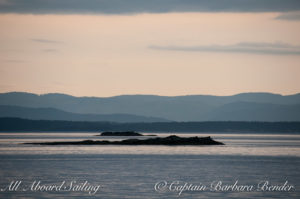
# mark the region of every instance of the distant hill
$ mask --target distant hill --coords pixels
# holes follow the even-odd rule
[[[208,117],[209,117],[211,121],[300,121],[300,104],[292,105],[282,105],[266,103],[242,102],[233,102],[219,107],[210,113]]]
[[[148,117],[126,114],[101,114],[103,115],[97,114],[80,114],[67,112],[63,111],[53,108],[31,108],[15,106],[10,106],[0,105],[0,117],[14,117],[27,119],[40,120],[56,120],[79,121],[100,121],[119,122],[123,123],[140,122],[165,122],[170,121],[164,119],[152,117]]]
[[[174,121],[216,121],[220,120],[225,121],[233,120],[258,121],[300,121],[300,112],[299,108],[300,100],[300,94],[290,95],[285,96],[271,93],[243,93],[231,96],[220,96],[200,95],[178,96],[173,97],[149,95],[124,95],[112,97],[78,97],[62,94],[52,94],[38,95],[30,93],[14,92],[9,93],[4,93],[0,94],[0,105],[5,105],[38,108],[53,108],[68,112],[83,114],[127,114],[148,117],[156,117]]]

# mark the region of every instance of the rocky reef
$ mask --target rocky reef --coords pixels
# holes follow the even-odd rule
[[[161,137],[145,139],[128,139],[120,141],[111,141],[105,140],[101,141],[87,140],[82,141],[60,142],[52,142],[32,143],[25,143],[23,144],[28,144],[49,145],[168,145],[172,146],[179,145],[225,145],[221,142],[219,142],[214,140],[210,137],[181,137],[174,135],[170,135],[172,136],[165,137]]]
[[[122,131],[120,132],[103,132],[99,135],[95,135],[98,136],[146,136],[140,133],[138,133],[134,131]],[[149,136],[156,136],[154,135],[146,135]]]

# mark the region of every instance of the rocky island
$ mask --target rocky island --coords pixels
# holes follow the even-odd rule
[[[111,141],[105,140],[101,141],[87,140],[81,141],[59,142],[52,142],[30,143],[23,143],[26,144],[49,145],[168,145],[172,146],[181,145],[225,145],[221,142],[220,142],[213,140],[210,136],[208,137],[199,137],[197,136],[184,138],[186,137],[180,137],[175,135],[171,135],[171,136],[161,138],[161,137],[145,139],[128,139],[120,141]]]
[[[95,135],[98,136],[146,136],[140,133],[138,133],[134,131],[123,131],[121,132],[103,132],[99,135]],[[148,136],[157,136],[155,135],[145,135]]]

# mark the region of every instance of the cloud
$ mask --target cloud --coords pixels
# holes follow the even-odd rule
[[[147,13],[187,12],[283,12],[300,10],[300,0],[87,0],[52,0],[48,1],[42,0],[0,0],[6,4],[0,4],[0,12],[5,13],[20,13],[43,14],[86,14],[90,13],[97,14],[124,14]]]
[[[210,52],[231,53],[239,53],[258,54],[262,54],[285,55],[300,55],[300,46],[296,46],[288,44],[282,43],[276,42],[278,43],[265,43],[245,42],[241,42],[243,43],[239,43],[231,45],[212,45],[202,46],[204,45],[196,46],[159,46],[153,45],[148,47],[151,49],[156,50],[178,51],[197,52]]]
[[[47,46],[51,45],[49,46],[53,47],[52,43],[53,44],[60,44],[64,42],[54,40],[44,39],[39,38],[35,38],[33,39],[29,39],[33,42],[42,43],[40,44],[45,44],[44,47]],[[59,52],[59,50],[55,48],[44,48],[46,49],[41,49],[41,52],[48,53],[55,53]]]
[[[23,63],[28,62],[24,60],[14,59],[6,59],[2,61],[5,61],[3,62],[10,63]]]
[[[41,43],[47,43],[58,44],[63,42],[60,41],[50,40],[44,39],[31,39],[31,41]]]
[[[49,53],[55,53],[60,52],[56,49],[43,49],[42,52]]]
[[[8,0],[0,0],[0,6],[3,5],[11,5],[12,3]]]
[[[281,20],[296,21],[300,20],[300,12],[286,12],[288,13],[284,13],[275,18],[276,19]]]

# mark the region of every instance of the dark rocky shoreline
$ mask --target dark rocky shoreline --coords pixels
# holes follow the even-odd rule
[[[89,140],[70,142],[51,142],[31,143],[23,143],[25,144],[46,145],[168,145],[172,146],[183,145],[224,145],[224,143],[213,140],[211,137],[190,137],[186,138],[173,135],[170,136],[162,138],[152,138],[141,140],[143,139],[128,139],[120,141],[106,141],[108,140],[100,141]]]
[[[41,120],[33,120],[18,118],[3,117],[5,118],[0,118],[0,132],[94,132],[98,133],[100,131],[126,131],[131,130],[143,132],[172,132],[177,133],[181,132],[188,133],[219,133],[223,132],[230,133],[271,133],[288,133],[299,134],[300,130],[300,122],[252,122],[222,121],[216,122],[212,121],[204,122],[166,122],[144,123],[119,123],[105,122],[63,121]]]

